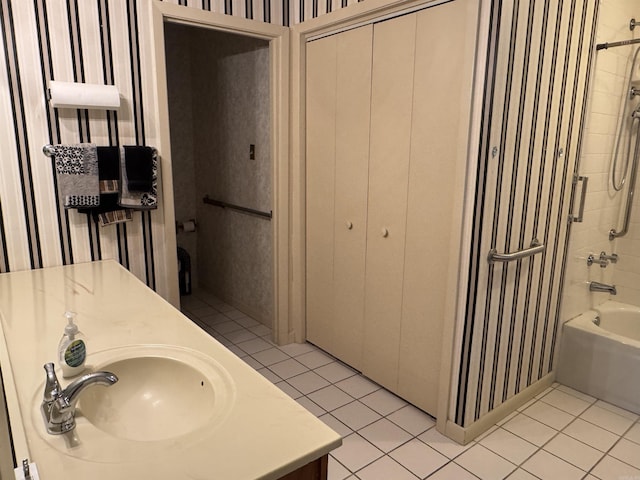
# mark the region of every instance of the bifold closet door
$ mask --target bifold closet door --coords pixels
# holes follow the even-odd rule
[[[374,29],[370,168],[365,307],[364,374],[423,409],[436,415],[443,332],[449,275],[457,275],[451,269],[451,243],[457,241],[455,219],[459,217],[460,202],[455,201],[463,196],[463,182],[457,180],[464,175],[466,137],[469,117],[467,107],[461,107],[465,93],[471,88],[472,56],[467,50],[473,32],[460,32],[459,19],[467,18],[468,1],[455,1],[377,24]]]
[[[328,346],[332,344],[333,332],[333,303],[331,299],[333,289],[334,219],[335,148],[336,86],[336,37],[328,37],[322,41],[310,43],[307,47],[307,91],[314,93],[307,95],[307,133],[306,145],[307,153],[306,214],[307,218],[306,227],[307,244],[306,265],[307,339],[330,351]]]
[[[334,238],[334,320],[336,325],[334,341],[335,349],[341,359],[358,370],[362,369],[363,343],[365,261],[367,226],[369,142],[369,127],[371,87],[371,50],[373,26],[369,25],[339,34],[337,41],[337,81],[335,139],[336,158]]]
[[[364,294],[369,146],[369,120],[370,112],[372,24],[308,43],[307,49],[307,317],[307,339],[358,369],[361,369],[364,308]]]
[[[364,374],[393,391],[397,391],[404,271],[404,257],[412,115],[416,14],[401,17],[375,24],[374,32],[371,104],[371,123],[369,173],[369,196],[365,285]]]
[[[473,0],[457,0],[317,40],[307,45],[307,338],[385,387],[432,414],[436,414],[443,329],[450,274],[454,276],[451,244],[458,244],[465,168],[475,29],[460,30],[460,19],[473,18]]]
[[[465,151],[469,117],[460,106],[471,87],[472,65],[467,50],[475,33],[470,30],[460,29],[460,19],[467,18],[468,2],[458,0],[417,13],[410,163],[409,170],[407,219],[404,264],[403,298],[400,342],[399,347],[398,394],[432,414],[437,414],[438,390],[442,349],[442,333],[447,313],[445,309],[449,276],[458,273],[450,269],[455,260],[451,245],[456,243],[456,219],[460,204],[455,201],[462,198],[466,155]]]

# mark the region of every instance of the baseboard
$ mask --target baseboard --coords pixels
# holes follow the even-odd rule
[[[449,420],[447,420],[444,426],[444,431],[438,428],[441,433],[460,444],[465,445],[479,436],[497,423],[506,417],[540,393],[553,384],[555,380],[555,372],[551,372],[519,393],[489,412],[467,427],[463,427]]]

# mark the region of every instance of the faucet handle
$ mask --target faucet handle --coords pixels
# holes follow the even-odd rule
[[[618,255],[615,253],[610,254],[612,255],[607,255],[605,251],[600,252],[600,260],[607,260],[611,262],[612,263],[616,264],[618,260]]]
[[[590,266],[594,264],[598,264],[601,268],[605,268],[607,267],[609,263],[607,259],[603,257],[602,253],[599,258],[597,258],[592,254],[590,254],[587,258],[587,265]]]
[[[44,391],[44,400],[49,402],[54,400],[60,395],[61,391],[60,385],[56,376],[53,363],[49,362],[44,365],[44,368],[46,372],[46,379]]]

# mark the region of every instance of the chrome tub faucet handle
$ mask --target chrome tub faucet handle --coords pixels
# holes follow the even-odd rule
[[[600,261],[608,261],[614,264],[618,263],[618,255],[615,253],[613,253],[609,255],[608,256],[604,250],[600,254]]]

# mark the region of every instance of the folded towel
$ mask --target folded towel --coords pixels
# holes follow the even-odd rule
[[[127,187],[130,192],[143,192],[147,193],[152,189],[153,148],[144,146],[124,146],[127,184]]]
[[[74,145],[55,145],[54,150],[54,162],[59,192],[63,200],[64,208],[70,208],[91,207],[99,205],[99,179],[96,144],[82,144]]]
[[[94,219],[102,226],[128,221],[132,219],[132,212],[124,209],[118,205],[119,180],[120,172],[120,151],[119,147],[102,147],[98,146],[97,151],[99,178],[100,202],[99,206],[95,207],[79,209],[79,212],[93,215]]]
[[[143,192],[137,191],[132,191],[128,188],[128,184],[126,152],[126,147],[120,147],[120,169],[121,175],[119,203],[120,206],[137,210],[148,210],[157,208],[157,189],[158,167],[158,162],[156,150],[149,147],[144,147],[150,149],[152,158],[151,188],[147,191]]]
[[[114,224],[130,221],[133,219],[133,213],[131,209],[120,209],[122,210],[117,210],[98,214],[97,217],[99,223],[102,227]]]
[[[129,221],[133,219],[133,212],[129,209],[123,209],[118,203],[118,194],[100,194],[101,201],[100,206],[87,209],[78,209],[79,212],[92,215],[96,222],[103,226]]]
[[[79,213],[84,213],[93,216],[94,220],[100,224],[100,226],[107,226],[113,224],[129,221],[133,219],[133,211],[130,209],[125,209],[118,204],[118,194],[101,194],[100,206],[90,208],[78,209]]]
[[[120,166],[120,154],[119,147],[97,147],[98,165],[99,169],[100,191],[101,194],[111,194],[119,192]]]

